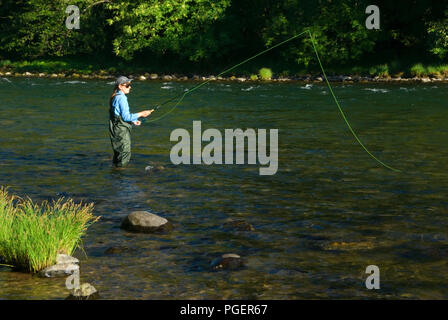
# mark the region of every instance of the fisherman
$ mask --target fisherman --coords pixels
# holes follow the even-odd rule
[[[154,110],[145,110],[138,113],[131,114],[126,94],[130,93],[132,80],[124,76],[121,76],[116,79],[114,89],[109,101],[110,107],[110,112],[109,130],[112,147],[114,153],[113,158],[113,164],[117,167],[124,167],[129,163],[131,156],[131,135],[132,125],[138,126],[142,124],[139,118],[143,117],[144,118],[148,117]]]

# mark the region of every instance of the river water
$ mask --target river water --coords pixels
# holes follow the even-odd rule
[[[107,81],[78,81],[61,79],[3,78],[0,82],[0,185],[10,186],[10,192],[39,201],[65,195],[80,201],[95,202],[95,214],[102,218],[89,229],[83,241],[84,251],[74,253],[81,261],[81,282],[93,283],[104,299],[210,299],[399,298],[448,299],[447,181],[448,131],[447,84],[334,84],[334,90],[351,124],[369,150],[383,162],[402,171],[394,172],[379,165],[358,145],[343,121],[325,84],[283,83],[210,83],[187,96],[177,109],[159,120],[134,128],[131,166],[119,172],[111,168],[111,148],[108,136],[108,100],[113,86]],[[225,129],[278,129],[278,172],[274,175],[259,175],[260,165],[173,165],[170,160],[170,133],[177,128],[183,128],[192,133],[193,120],[201,120],[202,130],[214,128],[223,133]],[[64,279],[46,279],[0,267],[0,299],[64,299],[68,294]],[[196,84],[191,82],[134,82],[129,99],[131,111],[136,112],[181,93]],[[121,220],[133,210],[147,210],[171,220],[175,228],[168,234],[133,234],[120,229]],[[223,253],[237,253],[244,259],[245,267],[238,270],[210,271],[210,263]],[[367,265],[379,266],[381,286],[379,290],[366,290]],[[242,218],[254,227],[255,231],[240,231],[223,227],[226,222]],[[174,104],[169,104],[147,119],[154,119],[164,114]],[[104,253],[109,247],[128,247],[115,255]],[[164,166],[163,170],[147,173],[146,166]]]

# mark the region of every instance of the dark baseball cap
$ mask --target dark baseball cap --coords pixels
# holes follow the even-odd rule
[[[115,84],[116,86],[121,85],[125,83],[129,83],[134,79],[130,79],[125,76],[120,76],[116,79]]]

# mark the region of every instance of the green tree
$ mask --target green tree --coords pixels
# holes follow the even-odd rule
[[[444,59],[448,57],[448,9],[445,13],[445,18],[437,21],[432,21],[428,23],[428,29],[427,29],[429,36],[428,40],[429,44],[429,50],[434,54],[440,58]]]
[[[318,49],[321,53],[326,63],[345,63],[359,59],[364,54],[372,50],[378,37],[378,32],[366,29],[364,22],[366,18],[365,9],[369,4],[366,0],[342,0],[337,2],[329,0],[289,0],[277,2],[274,6],[263,30],[262,34],[266,47],[291,35],[297,34],[307,29],[311,30],[316,40]],[[306,66],[315,59],[311,42],[308,36],[304,36],[283,50],[282,55],[286,61],[293,62]]]
[[[107,7],[113,12],[113,17],[108,20],[109,24],[115,27],[116,35],[113,41],[113,46],[115,54],[129,60],[137,53],[147,49],[159,54],[164,54],[168,52],[174,53],[183,58],[188,58],[193,61],[210,57],[209,50],[216,50],[217,45],[211,35],[204,36],[204,33],[211,24],[223,17],[226,8],[230,5],[230,0],[170,0],[166,1],[152,0],[138,0],[134,1],[120,1],[108,3]]]
[[[96,5],[94,0],[80,0],[75,3],[81,9],[80,20],[81,29],[77,30],[70,30],[66,28],[65,22],[68,15],[65,11],[69,3],[64,0],[24,0],[20,1],[3,0],[0,15],[0,46],[4,52],[10,55],[19,55],[24,58],[33,58],[45,56],[60,56],[73,54],[92,53],[102,49],[107,45],[106,12]]]

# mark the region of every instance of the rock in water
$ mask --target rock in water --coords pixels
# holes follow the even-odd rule
[[[80,288],[72,290],[71,294],[65,299],[68,300],[92,300],[97,299],[99,298],[99,294],[97,290],[93,286],[88,283],[85,283],[80,286]]]
[[[162,166],[146,166],[145,168],[145,172],[148,173],[158,172],[163,170],[166,169]]]
[[[128,252],[132,252],[136,250],[130,248],[126,246],[118,246],[116,247],[110,247],[106,249],[104,253],[110,255],[116,254],[120,254]]]
[[[255,230],[253,226],[249,223],[244,220],[240,219],[241,220],[234,220],[226,222],[223,225],[225,228],[234,229],[238,231],[253,231]]]
[[[68,255],[64,254],[58,254],[56,258],[56,264],[79,264],[79,260],[78,259]]]
[[[60,263],[62,264],[57,264],[46,268],[42,270],[39,272],[39,276],[48,278],[64,276],[65,277],[73,274],[75,271],[79,270],[79,265],[71,263]]]
[[[223,254],[222,256],[214,260],[211,264],[212,271],[213,270],[218,270],[222,269],[229,270],[235,270],[239,268],[244,266],[243,262],[240,256],[236,254]]]
[[[171,230],[172,226],[170,222],[166,219],[146,211],[134,211],[125,218],[121,224],[121,228],[129,231],[147,233],[158,232],[162,232]]]

